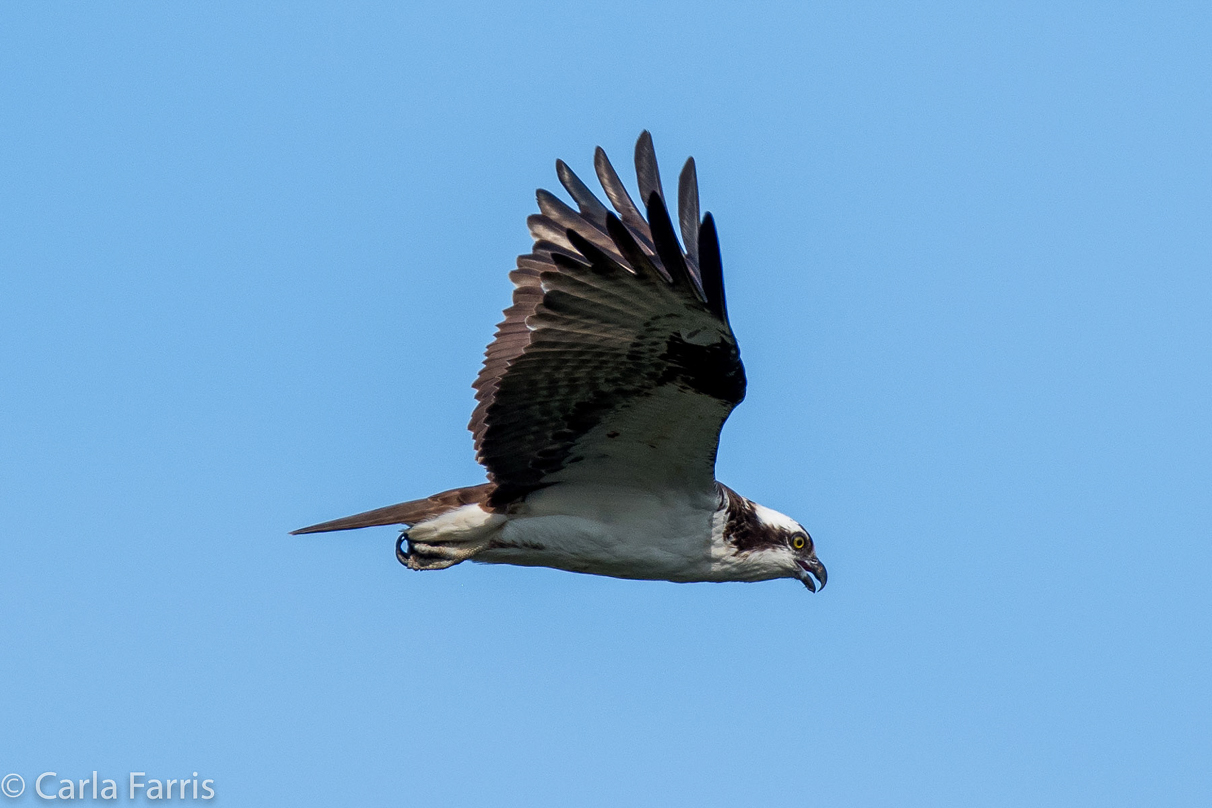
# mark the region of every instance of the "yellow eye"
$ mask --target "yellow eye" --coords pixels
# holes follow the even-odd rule
[[[796,535],[793,540],[792,543],[793,548],[797,550],[802,550],[805,546],[805,538],[802,536]]]

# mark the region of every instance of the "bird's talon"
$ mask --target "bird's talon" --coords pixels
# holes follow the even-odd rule
[[[405,566],[409,566],[410,554],[403,549],[404,543],[408,541],[408,535],[406,531],[402,531],[396,543],[395,551],[396,557],[399,563]]]

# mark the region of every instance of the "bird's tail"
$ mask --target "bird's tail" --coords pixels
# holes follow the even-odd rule
[[[487,502],[495,486],[492,482],[479,485],[454,489],[439,493],[426,498],[392,505],[294,530],[291,535],[347,530],[374,526],[393,525],[412,525],[432,519],[467,505],[481,505]]]
[[[402,531],[396,543],[396,556],[400,563],[414,570],[444,569],[474,556],[488,545],[496,530],[507,518],[488,507],[488,500],[496,486],[492,482],[479,485],[449,490],[423,499],[392,505],[295,530],[291,535],[345,530],[384,525],[405,525],[408,529]]]

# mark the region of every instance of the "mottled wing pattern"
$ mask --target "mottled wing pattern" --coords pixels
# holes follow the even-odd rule
[[[610,212],[563,162],[557,162],[558,177],[579,210],[574,210],[547,191],[537,191],[540,213],[527,219],[535,244],[510,275],[516,290],[475,384],[478,403],[470,422],[478,457],[497,486],[491,504],[502,505],[542,486],[579,479],[713,491],[715,457],[720,429],[730,412],[744,398],[745,378],[736,343],[727,320],[718,240],[710,213],[700,222],[694,164],[688,160],[679,184],[679,225],[689,249],[682,250],[666,208],[651,139],[644,131],[636,145],[637,177],[648,217],[642,217],[601,148],[595,154],[595,171],[615,212]]]

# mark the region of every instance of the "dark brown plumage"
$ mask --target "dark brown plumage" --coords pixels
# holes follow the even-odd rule
[[[489,500],[498,507],[550,482],[552,475],[586,459],[572,448],[615,410],[667,386],[695,395],[695,406],[686,414],[699,417],[704,392],[717,402],[706,415],[703,445],[712,447],[710,455],[702,458],[704,476],[712,473],[715,443],[725,418],[744,395],[744,371],[726,318],[718,244],[711,221],[698,226],[698,199],[693,164],[688,162],[679,185],[681,230],[694,235],[693,249],[683,251],[664,205],[651,137],[645,132],[636,144],[636,168],[648,215],[645,221],[600,148],[594,156],[597,175],[618,215],[607,210],[563,162],[557,162],[557,175],[580,209],[578,213],[544,189],[536,194],[541,213],[527,219],[535,244],[532,253],[520,256],[511,277],[515,285],[513,305],[507,309],[474,386],[478,403],[470,422],[478,457],[498,487]],[[644,443],[643,433],[613,439],[618,445]],[[705,277],[699,268],[700,259],[709,267]],[[615,446],[601,446],[601,452],[615,452]]]

